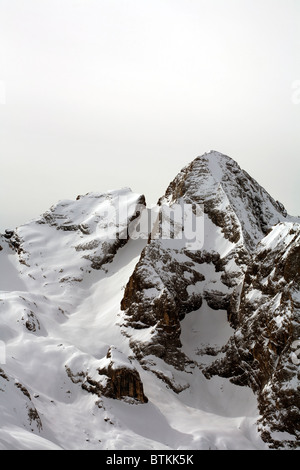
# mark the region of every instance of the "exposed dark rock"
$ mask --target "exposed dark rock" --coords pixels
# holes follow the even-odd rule
[[[5,232],[4,236],[6,239],[10,239],[14,234],[14,231],[12,230],[6,229]]]
[[[1,377],[7,381],[9,381],[9,380],[8,376],[7,376],[2,368],[0,368],[0,377]]]
[[[30,394],[26,388],[25,386],[18,382],[16,382],[15,385],[18,389],[20,389],[25,396],[31,400],[31,398]]]
[[[284,279],[288,282],[294,282],[298,284],[299,286],[300,282],[300,245],[293,247],[288,254],[286,259],[285,260],[284,264],[283,273]]]
[[[31,332],[35,332],[38,330],[40,330],[40,323],[35,313],[29,310],[30,311],[26,311],[25,316],[22,317],[22,321],[24,321],[25,327]]]
[[[204,297],[208,304],[211,309],[216,310],[225,310],[227,311],[229,307],[231,298],[231,293],[229,294],[225,294],[222,292],[217,291],[219,290],[212,290],[210,291],[205,291],[204,293]]]
[[[98,369],[99,374],[107,376],[108,380],[102,391],[103,395],[111,398],[120,399],[127,397],[132,398],[142,403],[147,403],[148,399],[145,395],[143,389],[143,385],[138,372],[132,365],[128,358],[124,359],[124,355],[115,349],[117,348],[111,347],[108,351],[106,358],[109,360],[109,363],[103,367]]]
[[[39,431],[42,429],[42,422],[38,412],[36,408],[34,407],[28,407],[28,416],[30,424],[31,426],[33,421],[35,422],[37,427]]]
[[[126,324],[139,328],[155,327],[156,333],[150,343],[140,343],[133,348],[138,356],[153,354],[160,356],[168,363],[176,363],[177,367],[183,367],[184,363],[183,359],[184,355],[176,350],[181,347],[180,336],[181,331],[180,322],[188,312],[199,309],[202,304],[202,294],[195,292],[190,295],[187,291],[188,286],[192,286],[204,280],[204,276],[196,270],[193,263],[185,256],[187,262],[183,265],[174,258],[172,251],[162,250],[158,239],[148,245],[143,252],[139,262],[125,289],[124,296],[121,303],[121,309],[126,311]]]
[[[82,257],[91,261],[91,267],[96,270],[101,269],[105,264],[110,263],[113,259],[118,250],[127,243],[128,239],[122,239],[120,240],[118,236],[115,241],[106,242],[102,243],[101,249],[102,249],[101,255],[97,256],[98,255],[92,254],[85,255]],[[81,248],[75,247],[77,251],[82,250],[82,245],[80,245]]]
[[[98,377],[91,378],[87,373],[83,381],[81,374],[73,375],[68,367],[67,371],[69,376],[71,376],[73,383],[82,382],[82,388],[87,391],[97,395],[120,400],[122,399],[129,398],[141,403],[148,403],[148,398],[144,395],[143,384],[137,370],[132,364],[130,360],[114,347],[110,347],[105,358],[103,367],[98,367]]]
[[[42,427],[42,422],[38,412],[32,402],[31,396],[28,390],[24,385],[19,382],[15,382],[14,384],[22,393],[26,398],[27,399],[26,408],[30,425],[34,422],[38,430],[41,431],[43,426]]]
[[[86,377],[87,374],[82,371],[77,373],[73,373],[71,369],[71,368],[66,365],[65,366],[66,372],[68,376],[74,384],[82,383]]]

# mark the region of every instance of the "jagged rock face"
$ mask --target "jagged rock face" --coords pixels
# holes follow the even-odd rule
[[[249,385],[257,393],[261,417],[261,429],[265,439],[276,446],[276,438],[271,437],[270,431],[284,431],[292,433],[297,447],[299,435],[299,391],[294,384],[299,378],[299,367],[292,363],[290,357],[292,343],[300,338],[299,321],[299,261],[300,257],[299,238],[299,226],[286,212],[282,204],[276,201],[230,158],[213,151],[193,161],[190,165],[183,169],[169,186],[164,197],[159,200],[159,206],[176,204],[183,201],[187,204],[204,204],[204,238],[202,249],[190,250],[183,246],[178,250],[172,240],[150,239],[127,285],[121,305],[126,314],[128,331],[132,335],[131,346],[144,367],[148,369],[147,358],[155,355],[182,371],[190,361],[181,350],[181,322],[187,313],[198,310],[201,316],[201,306],[204,302],[214,310],[226,310],[229,322],[236,332],[225,348],[225,358],[217,360],[204,371],[207,378],[215,374],[230,378],[237,385]],[[151,333],[142,340],[131,329],[148,328]]]
[[[205,371],[206,376],[217,375],[228,377],[237,385],[249,385],[258,394],[258,402],[261,415],[261,427],[263,438],[275,447],[285,445],[296,448],[300,443],[300,392],[299,387],[300,371],[298,361],[292,361],[293,346],[300,338],[300,225],[295,223],[280,223],[258,245],[254,258],[247,271],[241,295],[237,330],[224,349],[225,357],[217,361]],[[284,440],[279,438],[281,432],[289,433]]]
[[[131,346],[139,357],[152,354],[163,358],[168,362],[175,362],[178,368],[184,367],[184,357],[178,349],[181,345],[180,340],[180,321],[187,312],[200,308],[202,301],[202,296],[196,292],[188,294],[187,287],[203,281],[205,277],[195,269],[195,264],[187,255],[181,254],[185,258],[184,277],[183,276],[182,263],[177,260],[173,252],[169,250],[161,251],[159,240],[146,247],[125,290],[124,296],[121,303],[121,308],[127,311],[127,315],[130,319],[127,324],[137,329],[152,328],[155,333],[155,341],[151,341],[144,344],[132,342]]]
[[[230,158],[216,152],[212,152],[194,160],[191,164],[182,170],[169,186],[164,197],[158,203],[161,208],[177,204],[196,205],[204,207],[203,219],[204,229],[203,243],[201,248],[189,249],[183,242],[179,248],[175,240],[156,239],[152,237],[143,252],[134,272],[127,285],[121,305],[122,309],[126,311],[127,325],[134,328],[152,328],[152,337],[146,341],[132,340],[131,346],[139,358],[154,354],[180,369],[188,360],[180,351],[180,322],[186,314],[199,309],[204,301],[213,309],[226,309],[232,325],[236,322],[237,310],[241,285],[253,248],[272,225],[284,219],[286,214],[283,207],[272,199],[259,185]]]
[[[118,399],[131,398],[141,403],[147,403],[148,399],[144,394],[142,381],[138,372],[129,359],[122,353],[114,347],[110,347],[105,358],[102,362],[103,363],[97,370],[100,378],[96,377],[92,378],[87,375],[85,382],[83,384],[83,388],[88,391],[96,394],[101,397],[102,395],[109,398]]]

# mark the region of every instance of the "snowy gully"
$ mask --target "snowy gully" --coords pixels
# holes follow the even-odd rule
[[[175,465],[181,465],[194,464],[193,459],[193,455],[177,454],[178,455],[166,454],[153,454],[147,455],[147,458],[143,458],[140,456],[135,457],[131,456],[119,456],[115,454],[106,458],[106,465],[130,465],[136,468],[140,464],[144,463],[152,465],[164,465],[168,464]]]

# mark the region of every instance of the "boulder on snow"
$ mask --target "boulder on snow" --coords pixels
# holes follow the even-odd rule
[[[144,394],[142,381],[138,372],[131,362],[130,359],[115,347],[111,346],[108,351],[106,357],[102,359],[101,365],[98,369],[98,373],[101,377],[100,380],[91,377],[87,377],[83,388],[91,392],[111,398],[120,400],[129,397],[141,403],[147,403],[148,399]]]

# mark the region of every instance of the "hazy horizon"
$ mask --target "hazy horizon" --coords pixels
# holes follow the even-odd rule
[[[300,2],[292,0],[120,0],[26,0],[2,0],[0,6],[0,143],[1,147],[0,232],[7,228],[13,228],[35,218],[61,199],[75,199],[77,195],[129,187],[135,192],[144,194],[149,205],[155,204],[179,171],[196,157],[214,149],[231,157],[277,200],[283,203],[290,215],[300,215],[300,154]]]

